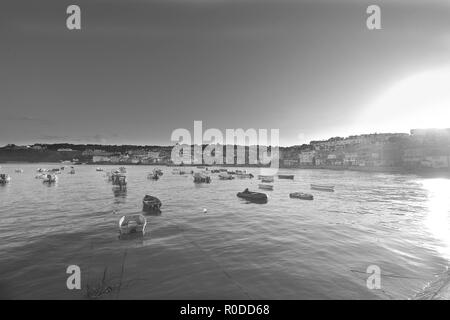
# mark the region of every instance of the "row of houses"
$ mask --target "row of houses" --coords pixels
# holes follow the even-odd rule
[[[158,151],[151,151],[131,150],[123,154],[119,153],[108,152],[103,150],[87,150],[83,152],[83,157],[92,157],[92,163],[112,163],[135,164],[153,164],[166,163],[168,159],[166,155]]]
[[[450,129],[413,129],[410,134],[399,133],[389,134],[372,134],[356,136],[351,136],[347,138],[332,138],[325,141],[312,141],[309,145],[303,146],[297,153],[290,150],[283,150],[281,157],[281,162],[284,167],[392,167],[419,168],[450,168]]]

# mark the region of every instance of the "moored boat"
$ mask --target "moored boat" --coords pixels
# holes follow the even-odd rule
[[[25,171],[22,169],[15,169],[15,173],[22,173]]]
[[[259,184],[258,186],[260,189],[269,190],[273,190],[273,185],[263,184]]]
[[[209,183],[211,182],[211,178],[208,176],[202,173],[195,173],[194,176],[194,183]]]
[[[52,183],[56,183],[58,179],[58,177],[54,174],[46,174],[44,178],[43,179],[43,183],[52,184]]]
[[[268,199],[266,194],[258,192],[252,192],[247,189],[246,189],[242,192],[237,193],[237,197],[242,198],[248,201],[256,203],[259,203],[264,204],[262,203],[267,203]]]
[[[234,176],[230,174],[226,173],[220,173],[218,176],[220,180],[233,180],[234,178]]]
[[[102,172],[104,170],[101,168],[96,168],[97,173],[98,172]]]
[[[127,182],[126,177],[124,174],[118,173],[119,174],[115,173],[111,176],[113,186],[118,186],[116,187],[124,188],[127,186]]]
[[[294,175],[285,175],[281,174],[277,176],[279,177],[277,178],[282,179],[289,179],[293,180],[294,179]]]
[[[143,200],[143,211],[148,212],[159,212],[162,205],[161,201],[157,198],[153,196],[147,195],[146,195]]]
[[[299,192],[289,193],[290,198],[295,198],[305,200],[312,200],[314,199],[313,195],[305,193]]]
[[[311,189],[323,191],[333,192],[334,190],[334,186],[332,185],[327,185],[315,184],[311,184]]]
[[[162,176],[163,175],[163,171],[160,169],[155,169],[154,168],[153,173],[159,176]]]
[[[159,175],[153,172],[154,173],[149,173],[147,177],[147,179],[153,180],[157,180],[159,179]]]
[[[259,175],[256,177],[260,180],[265,179],[272,179],[273,181],[273,176],[271,175]]]
[[[250,174],[244,173],[237,173],[236,176],[236,178],[245,179],[249,178],[250,179],[254,177],[253,174],[249,173]]]
[[[11,181],[11,177],[7,174],[2,174],[4,173],[0,174],[0,184],[6,184],[10,182]]]
[[[274,182],[274,178],[273,177],[269,177],[267,178],[263,178],[262,177],[261,182],[266,183],[270,183]]]
[[[146,218],[141,214],[133,214],[135,215],[122,216],[119,221],[119,230],[121,235],[126,235],[135,233],[144,235],[147,222]]]

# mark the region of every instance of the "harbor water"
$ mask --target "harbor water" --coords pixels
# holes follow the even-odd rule
[[[36,164],[2,164],[1,172],[11,175],[11,183],[0,186],[0,297],[14,299],[312,299],[409,299],[418,296],[438,279],[446,276],[450,254],[450,196],[450,178],[429,178],[411,175],[342,171],[280,169],[279,173],[296,175],[294,180],[274,179],[274,191],[260,190],[268,195],[268,204],[250,204],[235,195],[242,190],[258,191],[258,168],[243,168],[256,176],[252,179],[219,180],[215,173],[210,184],[194,184],[192,175],[174,175],[170,167],[160,167],[165,174],[157,181],[146,179],[154,166],[127,166],[127,191],[114,190],[104,174],[115,166],[103,166],[106,172],[97,172],[94,166],[84,165],[75,166],[75,175],[63,170],[56,184],[47,185],[35,177],[37,168],[56,168],[62,165],[40,163]],[[118,220],[125,214],[142,213],[142,199],[147,193],[162,200],[161,214],[147,216],[147,233],[142,237],[119,238]],[[66,272],[69,265],[78,265],[81,271],[81,290],[68,290],[66,283],[69,276]],[[381,288],[372,290],[367,286],[368,266],[378,266],[381,271]],[[313,201],[288,198],[290,192],[308,192],[314,195]],[[310,190],[310,183],[335,185],[335,192]],[[22,174],[14,171],[18,168],[24,169]]]

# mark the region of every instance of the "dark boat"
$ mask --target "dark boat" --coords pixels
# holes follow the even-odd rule
[[[143,211],[148,212],[159,212],[162,204],[160,200],[154,196],[146,195],[143,200]]]
[[[211,178],[208,176],[204,174],[200,173],[195,173],[194,176],[194,183],[209,183],[211,182]]]
[[[150,173],[152,174],[148,174],[147,178],[153,180],[157,180],[159,179],[159,175],[155,173]]]
[[[290,198],[295,198],[305,200],[313,200],[314,198],[312,194],[310,194],[299,192],[294,192],[296,193],[291,193],[289,194]]]
[[[293,180],[294,179],[294,175],[280,175],[282,174],[278,175],[278,178],[281,179],[289,179]]]
[[[267,203],[268,201],[267,195],[263,193],[257,192],[252,192],[247,189],[246,189],[242,192],[237,193],[237,197],[239,197],[251,202],[258,203]]]

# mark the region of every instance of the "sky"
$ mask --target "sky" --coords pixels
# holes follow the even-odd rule
[[[78,143],[169,145],[173,129],[184,128],[193,131],[194,120],[203,120],[203,128],[234,129],[280,129],[280,145],[296,145],[330,137],[377,132],[406,132],[415,127],[450,127],[450,2],[446,0],[417,1],[413,0],[368,1],[328,0],[44,0],[38,1],[2,0],[0,18],[0,145],[65,142]],[[81,7],[81,30],[68,30],[66,26],[66,7],[74,3]],[[368,30],[366,9],[371,3],[381,6],[381,30]]]

